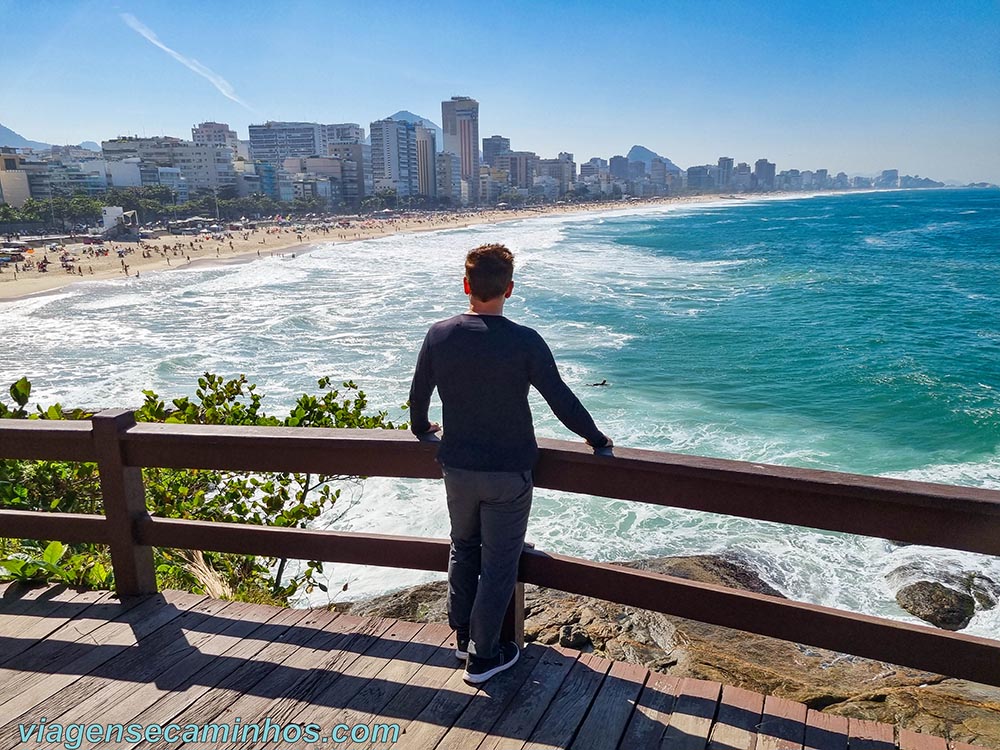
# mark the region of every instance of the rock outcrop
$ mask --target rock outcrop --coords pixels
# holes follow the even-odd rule
[[[1000,689],[870,660],[547,589],[527,585],[525,596],[525,640],[546,644],[558,644],[677,675],[714,680],[803,702],[815,709],[846,716],[899,724],[906,728],[1000,749]],[[781,596],[741,560],[728,557],[698,556],[653,559],[628,564],[632,567],[712,583]],[[379,615],[416,621],[446,622],[445,585],[442,581],[339,607],[360,615]]]
[[[976,611],[993,609],[1000,600],[1000,585],[987,576],[974,572],[953,568],[944,567],[939,563],[932,567],[928,563],[912,562],[894,569],[884,577],[891,588],[897,588],[895,596],[897,602],[904,610],[940,628],[951,630],[961,630],[969,624]]]

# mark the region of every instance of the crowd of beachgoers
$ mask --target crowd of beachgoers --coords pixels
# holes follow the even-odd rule
[[[541,215],[628,208],[634,206],[712,200],[708,195],[684,198],[660,198],[641,201],[551,205],[511,210],[488,209],[445,212],[398,212],[389,216],[315,217],[298,220],[205,223],[196,233],[173,234],[166,230],[142,232],[137,240],[109,240],[90,235],[57,239],[38,237],[6,237],[8,247],[0,250],[0,257],[7,255],[7,263],[0,263],[0,300],[18,298],[52,290],[82,280],[139,277],[141,273],[299,252],[312,243],[349,242],[382,237],[397,233],[448,229],[534,217]]]

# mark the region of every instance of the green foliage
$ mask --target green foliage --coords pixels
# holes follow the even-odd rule
[[[221,220],[235,220],[245,216],[251,217],[270,216],[277,214],[300,214],[324,212],[333,208],[325,198],[299,198],[287,204],[259,194],[239,198],[231,188],[221,188],[216,196],[210,191],[192,194],[187,202],[178,203],[174,192],[166,186],[149,186],[138,188],[110,188],[103,195],[95,197],[79,192],[71,196],[57,195],[45,200],[28,199],[19,210],[0,202],[0,224],[15,223],[51,223],[67,226],[80,222],[93,223],[100,218],[102,205],[119,205],[126,211],[136,211],[142,223],[198,216],[215,216],[217,208]],[[394,191],[391,205],[395,205]]]
[[[148,511],[159,517],[303,528],[336,502],[342,492],[333,482],[350,478],[285,472],[250,474],[212,470],[145,468],[143,474]],[[137,421],[220,425],[405,429],[389,420],[387,411],[370,412],[366,395],[350,380],[335,388],[330,377],[320,378],[316,395],[302,394],[285,417],[270,415],[264,410],[263,397],[244,375],[228,380],[207,372],[199,380],[194,396],[174,398],[169,406],[152,390],[143,391],[145,401],[135,413]],[[285,577],[286,560],[210,552],[200,553],[156,548],[154,561],[161,588],[182,588],[256,602],[286,602],[301,589],[326,588],[315,578],[323,564],[310,560],[299,574]],[[0,507],[25,510],[100,514],[104,512],[96,463],[0,460]],[[22,580],[54,580],[101,587],[113,585],[113,576],[106,547],[89,544],[46,546],[40,554],[37,542],[0,539],[0,577]],[[27,419],[86,419],[93,415],[80,409],[65,411],[57,404],[28,413],[31,384],[23,378],[9,388],[13,404],[0,403],[0,417]],[[60,564],[67,550],[72,554]]]

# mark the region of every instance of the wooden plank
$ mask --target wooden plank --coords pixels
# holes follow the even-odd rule
[[[285,608],[254,606],[247,617],[248,624],[252,629],[246,637],[234,638],[234,631],[212,639],[211,646],[213,650],[223,645],[222,640],[236,640],[230,647],[210,660],[206,666],[193,675],[185,683],[166,691],[151,704],[133,716],[131,722],[147,726],[154,724],[167,724],[202,696],[218,687],[223,680],[241,667],[258,659],[268,644],[263,635],[274,636],[276,632],[283,632],[308,616],[308,610],[294,610]],[[125,750],[140,743],[116,742],[115,747]],[[155,684],[149,687],[159,689]]]
[[[87,600],[79,598],[72,603],[79,608],[72,618],[64,620],[62,624],[27,649],[13,648],[7,650],[7,659],[0,658],[0,693],[7,689],[5,682],[11,671],[40,673],[58,670],[58,666],[72,660],[92,647],[87,638],[91,632],[140,603],[137,598],[131,598],[122,603],[110,592],[96,592],[89,592],[94,598],[90,606],[85,606]]]
[[[918,733],[910,730],[900,728],[899,733],[898,746],[899,750],[949,750],[947,741],[942,738],[922,733]]]
[[[708,750],[753,750],[756,741],[757,729],[762,719],[765,698],[762,694],[727,685],[723,687],[715,721],[709,737]]]
[[[87,591],[67,589],[42,600],[25,601],[21,603],[21,613],[0,616],[0,627],[2,631],[0,638],[0,665],[12,658],[32,648],[51,633],[64,625],[92,603],[104,596],[105,592]]]
[[[849,745],[852,750],[894,750],[895,746],[894,726],[888,724],[867,720],[849,718]]]
[[[638,698],[650,671],[638,665],[614,662],[597,695],[584,721],[572,742],[571,747],[581,750],[588,750],[592,748],[616,748],[624,734]]]
[[[58,606],[73,599],[80,594],[81,590],[61,584],[28,587],[17,583],[2,601],[2,609],[0,609],[0,634],[17,636],[19,623],[17,618],[25,614],[40,616],[51,614]]]
[[[275,711],[280,711],[280,706],[300,700],[307,700],[322,688],[331,671],[341,669],[359,655],[350,648],[367,648],[374,642],[375,638],[391,624],[389,620],[363,618],[341,615],[325,626],[317,638],[311,640],[307,645],[299,647],[257,684],[252,692],[243,694],[211,720],[218,723],[233,723],[238,716],[244,724],[261,722]],[[197,720],[204,723],[210,717],[201,717]]]
[[[306,722],[313,721],[329,726],[341,723],[349,726],[391,721],[391,717],[387,717],[385,707],[398,692],[429,659],[443,649],[453,652],[455,644],[453,631],[441,625],[425,624],[403,647],[394,658],[386,662],[373,678],[352,697],[340,711],[322,706],[312,706],[296,715],[295,722]]]
[[[541,720],[526,743],[521,746],[527,750],[550,750],[567,747],[571,741],[612,665],[609,661],[590,654],[582,654],[577,661],[553,698]]]
[[[119,701],[126,700],[138,684],[155,680],[169,666],[189,654],[210,636],[198,631],[212,616],[224,610],[230,603],[211,599],[205,599],[144,637],[135,639],[128,647],[56,692],[47,695],[43,701],[19,715],[17,724],[32,724],[45,717],[48,721],[59,720],[66,714],[79,719],[101,715]],[[0,748],[8,749],[9,738],[16,734],[16,728],[9,723],[0,732]]]
[[[87,637],[94,646],[80,657],[62,666],[59,672],[42,676],[32,674],[18,693],[6,692],[0,695],[0,715],[8,722],[0,728],[0,748],[6,747],[15,736],[17,722],[38,707],[45,708],[50,697],[71,686],[83,676],[95,671],[161,627],[170,628],[170,623],[206,600],[203,596],[170,591],[150,596],[116,620],[102,625]]]
[[[464,665],[459,666],[441,690],[420,714],[415,721],[405,728],[405,747],[462,750],[477,747],[486,737],[491,729],[523,687],[542,654],[541,648],[522,649],[516,665],[479,686],[467,685],[463,679]]]
[[[80,608],[74,608],[73,603],[83,592],[77,589],[61,586],[34,590],[32,599],[24,598],[11,605],[11,611],[0,616],[0,641],[3,645],[0,662],[9,656],[13,656],[32,647],[36,642],[67,622]]]
[[[395,693],[382,710],[380,721],[393,722],[398,723],[402,729],[416,718],[433,698],[436,692],[444,686],[460,666],[460,662],[454,658],[453,649],[447,648],[438,648],[430,656]],[[427,635],[433,638],[432,633],[450,634],[450,630],[445,625],[434,625]]]
[[[332,622],[339,618],[338,614],[320,610],[284,610],[276,619],[275,625],[267,624],[260,627],[270,642],[250,658],[245,659],[233,670],[228,669],[229,664],[216,660],[210,669],[222,673],[222,678],[211,689],[201,688],[189,691],[182,697],[178,696],[168,702],[161,701],[138,716],[137,722],[147,724],[153,723],[204,724],[212,721],[245,695],[267,695],[269,689],[264,681],[301,648],[330,643],[329,629]],[[161,747],[160,743],[141,742],[134,747],[144,750],[153,747]]]
[[[653,672],[649,677],[637,701],[625,733],[619,745],[622,750],[629,750],[633,748],[658,748],[668,725],[677,697],[681,682],[680,678]]]
[[[660,747],[675,750],[704,750],[707,744],[721,690],[720,683],[690,678],[683,678],[678,686],[678,693],[667,729],[660,743]]]
[[[510,703],[507,712],[495,724],[480,744],[480,750],[513,750],[521,746],[530,737],[559,689],[576,664],[580,652],[560,647],[543,647],[532,644],[527,648],[541,650],[535,667],[527,680]]]
[[[805,750],[847,750],[849,743],[849,723],[847,717],[839,716],[809,709],[807,715],[805,737],[803,745]]]
[[[803,704],[769,695],[765,700],[763,715],[759,729],[755,746],[757,750],[797,750],[803,746],[805,734],[805,723],[807,715],[807,707]]]
[[[250,635],[261,624],[246,618],[252,616],[254,605],[235,602],[212,602],[219,605],[218,611],[207,613],[207,617],[201,621],[184,622],[183,618],[177,622],[178,627],[189,630],[180,640],[163,647],[151,644],[152,653],[141,661],[141,673],[137,674],[134,668],[129,668],[124,679],[118,679],[107,686],[94,692],[59,717],[61,724],[76,722],[84,723],[94,716],[101,716],[104,723],[127,723],[139,713],[170,693],[187,685],[195,674],[241,639]]]
[[[391,620],[373,621],[369,638],[356,638],[339,649],[343,655],[332,662],[335,666],[316,669],[296,687],[295,692],[270,703],[267,707],[266,716],[273,721],[286,725],[294,723],[303,724],[312,721],[325,728],[331,713],[342,710],[359,691],[363,690],[375,675],[401,651],[421,628],[422,624]],[[303,686],[309,678],[313,679],[311,685]]]

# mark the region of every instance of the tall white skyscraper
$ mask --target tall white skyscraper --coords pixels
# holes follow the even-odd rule
[[[469,97],[458,96],[442,103],[442,126],[444,142],[444,152],[454,154],[459,157],[461,166],[461,179],[468,184],[469,203],[474,205],[478,203],[480,158],[479,151],[479,102]]]
[[[416,128],[413,124],[403,121],[387,119],[370,123],[372,166],[375,190],[392,189],[399,199],[418,194],[418,178]]]

